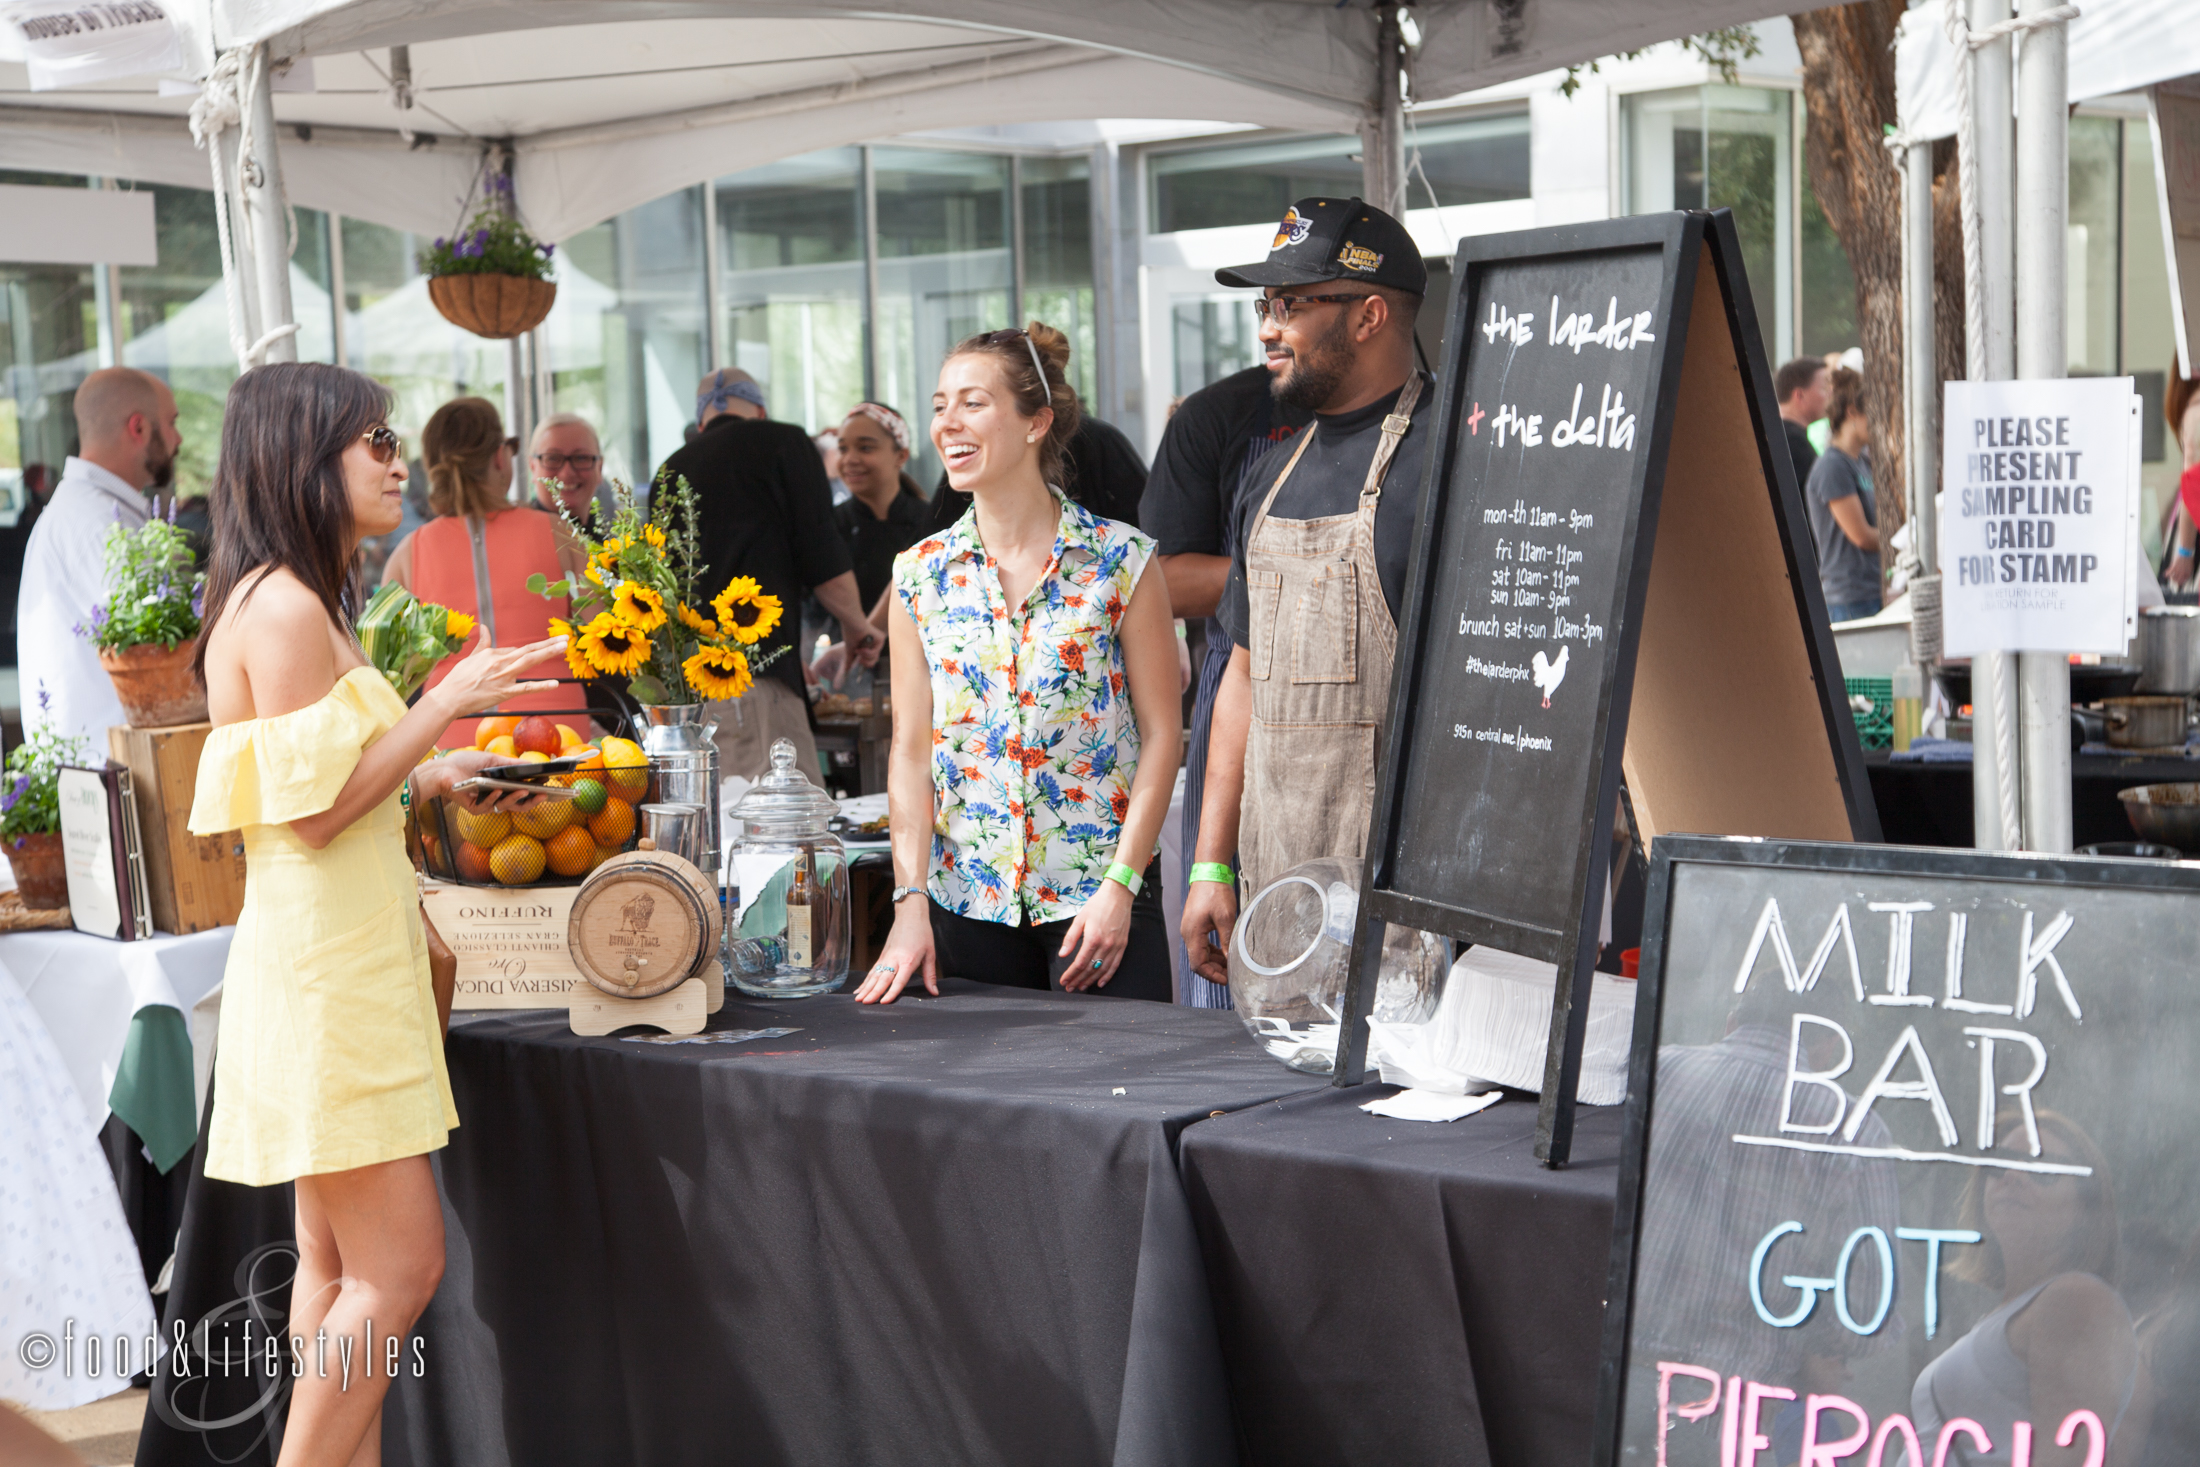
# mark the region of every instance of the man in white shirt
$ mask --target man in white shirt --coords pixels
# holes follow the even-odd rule
[[[81,448],[67,460],[54,495],[33,530],[26,548],[18,607],[20,696],[28,725],[43,717],[62,734],[83,736],[94,759],[105,755],[107,728],[127,721],[92,641],[76,629],[104,599],[103,547],[110,525],[140,526],[150,517],[145,491],[168,487],[181,443],[175,398],[166,384],[146,372],[117,366],[92,373],[78,388],[73,402]]]

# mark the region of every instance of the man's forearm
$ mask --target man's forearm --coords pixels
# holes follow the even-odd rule
[[[813,588],[813,593],[827,612],[850,627],[866,624],[866,612],[861,603],[853,572],[844,572]]]
[[[1159,556],[1170,594],[1171,612],[1173,618],[1202,618],[1214,615],[1227,581],[1231,564],[1230,557],[1195,553]]]
[[[1216,691],[1211,718],[1200,826],[1194,857],[1195,862],[1230,862],[1237,853],[1246,749],[1250,726],[1251,698],[1248,651],[1234,646],[1225,673]]]

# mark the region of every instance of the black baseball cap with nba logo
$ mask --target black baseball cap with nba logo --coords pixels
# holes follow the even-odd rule
[[[1308,197],[1291,204],[1279,223],[1265,261],[1215,272],[1221,285],[1243,288],[1289,287],[1339,280],[1358,280],[1425,296],[1428,274],[1419,250],[1406,228],[1395,218],[1357,198]]]

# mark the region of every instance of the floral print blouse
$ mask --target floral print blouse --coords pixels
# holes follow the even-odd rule
[[[1127,525],[1097,516],[1058,495],[1060,524],[1050,558],[1020,609],[1007,607],[995,562],[980,543],[973,509],[943,533],[903,551],[894,564],[894,589],[920,631],[929,669],[933,721],[935,818],[927,894],[948,911],[1012,926],[1073,918],[1115,859],[1141,744],[1128,693],[1119,628],[1135,587],[1154,553],[1154,541]]]

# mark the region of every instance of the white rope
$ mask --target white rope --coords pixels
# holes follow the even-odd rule
[[[1959,127],[1957,133],[1965,295],[1967,370],[1975,381],[1984,364],[1986,324],[1981,288],[1983,261],[1976,164],[1976,122],[1970,90],[1970,53],[2023,32],[2066,23],[2080,13],[2076,5],[2066,3],[2030,15],[2018,16],[1975,31],[1969,27],[1963,0],[1944,0],[1943,28],[1955,50],[1955,77]],[[2015,759],[2017,736],[2014,677],[1994,678],[1995,770],[2003,839],[2011,848],[2021,847],[2023,839]],[[1979,691],[1974,673],[1974,700]]]
[[[209,152],[229,338],[242,370],[249,370],[263,363],[269,346],[300,329],[295,322],[277,327],[250,341],[238,292],[244,266],[230,219],[228,182],[221,137],[231,128],[238,129],[240,170],[250,170],[253,139],[248,102],[256,85],[264,85],[264,47],[228,49],[219,56],[189,111],[189,125],[196,145]],[[295,248],[295,216],[291,220]]]

